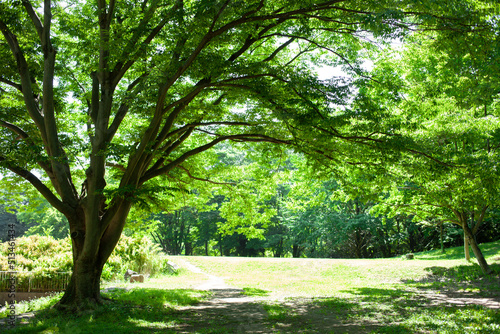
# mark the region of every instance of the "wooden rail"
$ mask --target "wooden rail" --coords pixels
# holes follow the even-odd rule
[[[36,277],[34,272],[0,271],[0,292],[8,292],[15,288],[15,292],[41,292],[64,291],[68,285],[71,277],[71,272],[36,272]]]

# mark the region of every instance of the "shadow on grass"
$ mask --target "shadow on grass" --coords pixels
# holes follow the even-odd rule
[[[355,296],[347,307],[342,305],[346,302],[334,299],[322,301],[319,305],[339,304],[342,308],[354,311],[354,317],[362,319],[377,319],[378,322],[388,324],[382,328],[375,329],[372,333],[404,333],[427,332],[452,333],[500,333],[500,314],[497,309],[473,304],[459,304],[447,303],[446,296],[436,304],[432,295],[423,295],[415,291],[408,291],[403,287],[392,289],[370,288],[359,288],[343,291]]]
[[[419,293],[418,289],[409,290],[407,285],[401,285],[394,288],[356,288],[343,291],[344,297],[313,298],[290,298],[280,302],[276,301],[262,300],[258,303],[240,291],[234,290],[219,290],[210,292],[189,290],[136,289],[130,290],[115,290],[105,295],[115,300],[77,317],[72,314],[64,314],[52,309],[41,310],[30,324],[18,326],[12,333],[202,333],[206,334],[225,333],[396,333],[405,334],[423,332],[456,333],[500,333],[500,312],[475,305],[435,305],[430,302],[429,295]],[[257,295],[265,292],[257,289],[247,289]],[[210,294],[212,299],[206,300]]]
[[[129,291],[117,290],[103,295],[112,299],[91,311],[85,311],[79,316],[69,313],[64,313],[51,308],[38,311],[33,319],[27,324],[19,324],[7,332],[12,333],[137,333],[178,333],[176,328],[183,324],[178,311],[173,307],[194,305],[204,300],[209,293],[204,291],[184,290],[134,289]]]

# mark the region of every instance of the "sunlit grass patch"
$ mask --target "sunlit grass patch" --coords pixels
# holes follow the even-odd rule
[[[185,290],[181,289],[171,290],[156,289],[138,288],[129,290],[121,289],[116,289],[103,295],[121,302],[126,302],[137,305],[141,305],[147,307],[171,307],[193,305],[198,303],[211,294],[206,291]]]
[[[462,246],[445,249],[443,253],[441,250],[436,250],[421,252],[415,254],[415,258],[421,260],[464,260],[464,247]],[[495,242],[485,243],[479,245],[481,251],[487,260],[492,261],[500,261],[500,240]],[[475,259],[474,253],[471,250],[470,255],[472,259]]]
[[[56,304],[60,299],[63,293],[55,293],[48,296],[34,299],[28,301],[24,301],[17,303],[15,309],[17,314],[20,314],[39,310],[49,308]],[[9,312],[8,308],[0,312],[0,319],[7,317]]]
[[[269,295],[270,291],[261,289],[253,288],[243,288],[243,290],[242,294],[243,294],[247,296],[265,296]]]
[[[104,296],[112,299],[90,311],[85,311],[78,315],[66,313],[49,308],[41,309],[30,323],[25,325],[20,324],[10,331],[14,333],[66,332],[83,333],[152,333],[156,332],[167,333],[177,333],[174,329],[184,321],[179,320],[177,307],[193,305],[205,300],[211,294],[205,291],[185,290],[181,289],[175,290],[170,290],[139,288],[129,290],[119,289],[103,294]]]

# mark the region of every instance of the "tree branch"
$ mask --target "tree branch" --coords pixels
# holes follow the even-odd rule
[[[192,175],[188,169],[180,165],[177,167],[183,170],[184,170],[189,177],[189,178],[200,181],[206,182],[217,185],[236,185],[236,183],[232,182],[218,182],[207,179],[196,177]]]
[[[178,166],[190,157],[205,151],[211,148],[219,143],[227,140],[243,142],[267,142],[279,144],[290,144],[290,142],[286,140],[282,140],[264,135],[258,134],[241,134],[235,135],[222,136],[215,139],[209,143],[186,152],[176,159],[163,167],[159,168],[156,170],[148,170],[140,180],[140,185],[147,181],[157,176],[167,173]]]
[[[8,160],[4,157],[0,156],[0,162],[5,162],[4,166],[11,171],[24,179],[34,186],[40,193],[52,206],[61,212],[66,215],[70,215],[73,213],[73,209],[64,203],[46,186],[32,173],[22,168],[15,166],[11,165]]]
[[[18,134],[20,138],[25,139],[26,139],[30,136],[27,133],[17,126],[11,123],[4,121],[0,120],[0,126],[7,128]]]
[[[39,129],[45,142],[46,142],[44,121],[39,109],[35,100],[31,82],[31,76],[27,62],[17,40],[17,38],[10,30],[4,22],[0,20],[0,29],[8,43],[12,53],[16,61],[21,81],[21,85],[24,101],[30,116],[33,120]]]
[[[31,4],[29,0],[22,0],[22,3],[31,19],[36,30],[38,34],[40,41],[44,40],[43,39],[43,31],[44,29],[41,21]]]
[[[11,81],[7,79],[0,77],[0,82],[2,82],[22,92],[22,88],[21,84],[18,84]]]

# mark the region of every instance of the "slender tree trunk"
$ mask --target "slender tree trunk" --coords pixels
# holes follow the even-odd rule
[[[491,274],[492,272],[491,268],[490,268],[485,259],[477,243],[471,230],[466,223],[463,225],[465,240],[467,240],[470,245],[477,260],[484,274]]]
[[[223,251],[222,238],[220,234],[219,236],[219,245],[220,255],[222,258],[223,254],[224,256]]]
[[[444,245],[444,233],[443,226],[444,222],[442,220],[440,223],[440,239],[441,253],[445,254]]]
[[[466,261],[470,262],[471,261],[470,254],[470,249],[468,239],[464,232],[464,252]],[[464,229],[465,231],[465,226]]]

